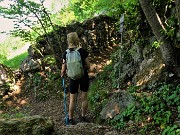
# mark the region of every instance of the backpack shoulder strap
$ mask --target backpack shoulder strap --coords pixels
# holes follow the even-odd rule
[[[74,50],[78,50],[77,51],[82,47],[78,47]]]
[[[77,51],[81,48],[79,47],[74,50],[78,53],[78,54],[80,57],[81,59],[81,55],[79,51]]]
[[[66,52],[69,53],[70,51],[70,49],[67,49]]]

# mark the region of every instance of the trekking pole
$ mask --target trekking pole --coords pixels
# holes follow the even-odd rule
[[[62,86],[64,90],[64,105],[65,117],[65,121],[67,127],[68,124],[68,116],[66,102],[66,90],[64,76],[62,79]]]

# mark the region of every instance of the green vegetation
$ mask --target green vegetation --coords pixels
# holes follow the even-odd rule
[[[7,119],[12,118],[21,118],[27,116],[26,114],[20,113],[16,110],[12,110],[11,114],[5,113],[6,114],[1,114],[1,118],[9,118]]]
[[[157,37],[150,45],[149,41],[149,37],[153,37],[153,33],[144,14],[143,13],[138,0],[71,0],[68,6],[64,8],[58,13],[50,15],[53,25],[52,25],[44,12],[40,14],[41,20],[38,21],[43,23],[46,27],[42,33],[41,27],[33,22],[26,19],[21,21],[30,23],[34,26],[32,31],[24,31],[18,27],[13,34],[34,42],[39,33],[45,34],[52,31],[54,25],[64,26],[75,21],[80,21],[80,22],[99,14],[105,14],[109,15],[115,19],[119,20],[119,18],[124,12],[125,18],[126,40],[130,42],[127,46],[126,52],[122,52],[124,59],[124,64],[129,62],[132,53],[137,53],[133,50],[128,48],[135,44],[141,47],[149,45],[156,49],[161,47],[161,42],[157,41]],[[113,118],[106,121],[110,125],[119,130],[124,129],[133,128],[136,129],[137,127],[140,134],[152,134],[156,132],[162,132],[163,135],[173,135],[180,134],[180,130],[175,121],[180,119],[180,84],[160,84],[158,87],[150,89],[148,94],[140,93],[138,87],[134,86],[121,86],[132,94],[138,105],[134,104],[130,105],[125,111]],[[118,63],[119,59],[119,55],[118,51],[112,54],[112,64],[105,67],[103,72],[99,73],[96,81],[91,84],[88,97],[90,102],[90,108],[99,123],[100,121],[101,123],[99,114],[101,110],[108,101],[109,97],[114,93],[113,89],[117,86],[118,70],[114,70],[114,65]],[[33,91],[37,100],[40,101],[44,101],[52,96],[62,95],[59,90],[61,84],[58,73],[44,71],[43,74],[39,72],[35,73],[33,77],[27,81],[27,88]],[[178,20],[175,13],[173,16],[175,2],[171,0],[153,0],[153,6],[162,21],[163,20],[164,29],[162,29],[160,34],[163,34],[170,43],[174,45],[179,45],[180,38],[178,36]],[[13,44],[15,43],[7,43],[1,44],[0,62],[14,69],[18,68],[21,61],[27,56],[27,52],[19,55],[10,60],[6,60],[10,51],[19,49],[23,45],[19,43]],[[18,11],[24,6],[27,8],[27,4],[32,8],[36,9],[37,12],[40,12],[39,7],[40,5],[33,3],[19,3],[23,5],[18,5],[18,8],[12,5],[13,9],[5,13],[20,15],[18,16],[24,15],[25,11],[22,12],[14,12],[14,8]],[[44,60],[44,63],[52,65],[55,63],[54,58],[49,57]],[[132,125],[128,126],[128,121],[132,121]],[[119,26],[119,22],[117,22],[117,30]],[[31,13],[28,9],[28,15]],[[41,4],[41,11],[43,8]]]
[[[19,69],[19,67],[22,61],[27,57],[28,53],[26,52],[21,54],[17,56],[16,56],[13,58],[9,60],[5,59],[5,57],[2,61],[2,65],[3,64],[13,69],[13,70],[18,69]]]
[[[15,37],[10,37],[8,38],[2,43],[0,45],[1,50],[0,55],[0,63],[5,65],[13,69],[18,69],[20,65],[20,64],[27,56],[28,55],[27,50],[24,50],[17,55],[17,54],[14,56],[12,56],[13,52],[15,52],[22,48],[24,45],[25,47],[26,42],[19,38]],[[9,56],[13,57],[10,59],[8,59]]]
[[[178,119],[180,118],[180,86],[178,83],[177,85],[171,84],[161,84],[156,88],[152,88],[149,93],[150,94],[143,94],[143,92],[138,93],[140,92],[139,91],[138,87],[132,86],[127,87],[127,91],[129,91],[132,95],[136,101],[136,104],[131,104],[133,105],[128,106],[128,108],[120,114],[111,119],[105,121],[115,128],[120,130],[122,129],[135,128],[138,132],[142,134],[146,134],[148,132],[152,133],[156,132],[156,130],[160,132],[165,135],[165,134],[170,135],[170,134],[175,135],[180,133],[180,131],[178,127],[174,122]],[[113,89],[111,84],[114,82],[114,79],[109,78],[112,70],[108,70],[112,68],[112,65],[108,65],[101,74],[97,77],[97,81],[93,83],[90,87],[89,95],[88,96],[90,103],[90,109],[96,117],[97,121],[101,122],[99,114],[103,107],[105,105],[112,94],[113,93]],[[131,121],[134,123],[130,126],[127,126],[129,121]]]
[[[36,72],[32,77],[28,79],[28,81],[26,85],[27,85],[27,89],[32,90],[34,94],[36,100],[39,101],[44,101],[48,99],[53,96],[54,98],[54,96],[58,98],[60,98],[62,97],[62,93],[63,91],[61,85],[61,79],[59,79],[60,77],[59,73],[53,72],[46,71],[42,72]]]

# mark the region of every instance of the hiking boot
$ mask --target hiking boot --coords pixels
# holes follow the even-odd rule
[[[85,118],[87,117],[81,117],[80,120],[82,123],[89,123],[89,121]]]
[[[68,116],[67,119],[65,116],[64,121],[67,126],[69,122],[69,120]]]
[[[74,120],[73,119],[69,119],[68,125],[75,125]]]

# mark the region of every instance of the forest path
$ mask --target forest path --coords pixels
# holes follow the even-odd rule
[[[18,86],[22,88],[22,93],[18,96],[20,101],[25,101],[25,105],[22,105],[20,110],[19,111],[28,115],[40,115],[45,117],[49,117],[53,120],[54,124],[55,133],[59,135],[64,134],[69,135],[73,133],[78,135],[83,134],[81,135],[95,134],[99,135],[107,133],[111,131],[111,135],[116,135],[116,134],[112,128],[106,125],[100,125],[96,124],[96,122],[93,116],[89,110],[87,114],[87,119],[89,120],[89,124],[81,124],[80,121],[79,117],[81,113],[81,94],[79,91],[77,102],[76,113],[75,111],[74,118],[77,125],[73,126],[68,126],[68,128],[65,124],[65,117],[64,104],[65,104],[63,95],[63,91],[56,93],[55,95],[49,96],[49,98],[44,101],[40,101],[36,100],[36,92],[33,90],[36,88],[32,88],[30,87],[27,91],[26,81],[28,80],[23,79],[19,82]],[[113,46],[115,47],[109,47],[105,50],[102,52],[95,55],[90,55],[91,71],[89,74],[90,78],[91,78],[94,80],[90,82],[90,86],[96,79],[95,76],[102,70],[104,66],[110,63],[109,59],[112,52],[116,50],[118,46]],[[67,94],[66,96],[66,100],[67,110],[68,108],[69,98],[69,94]]]

